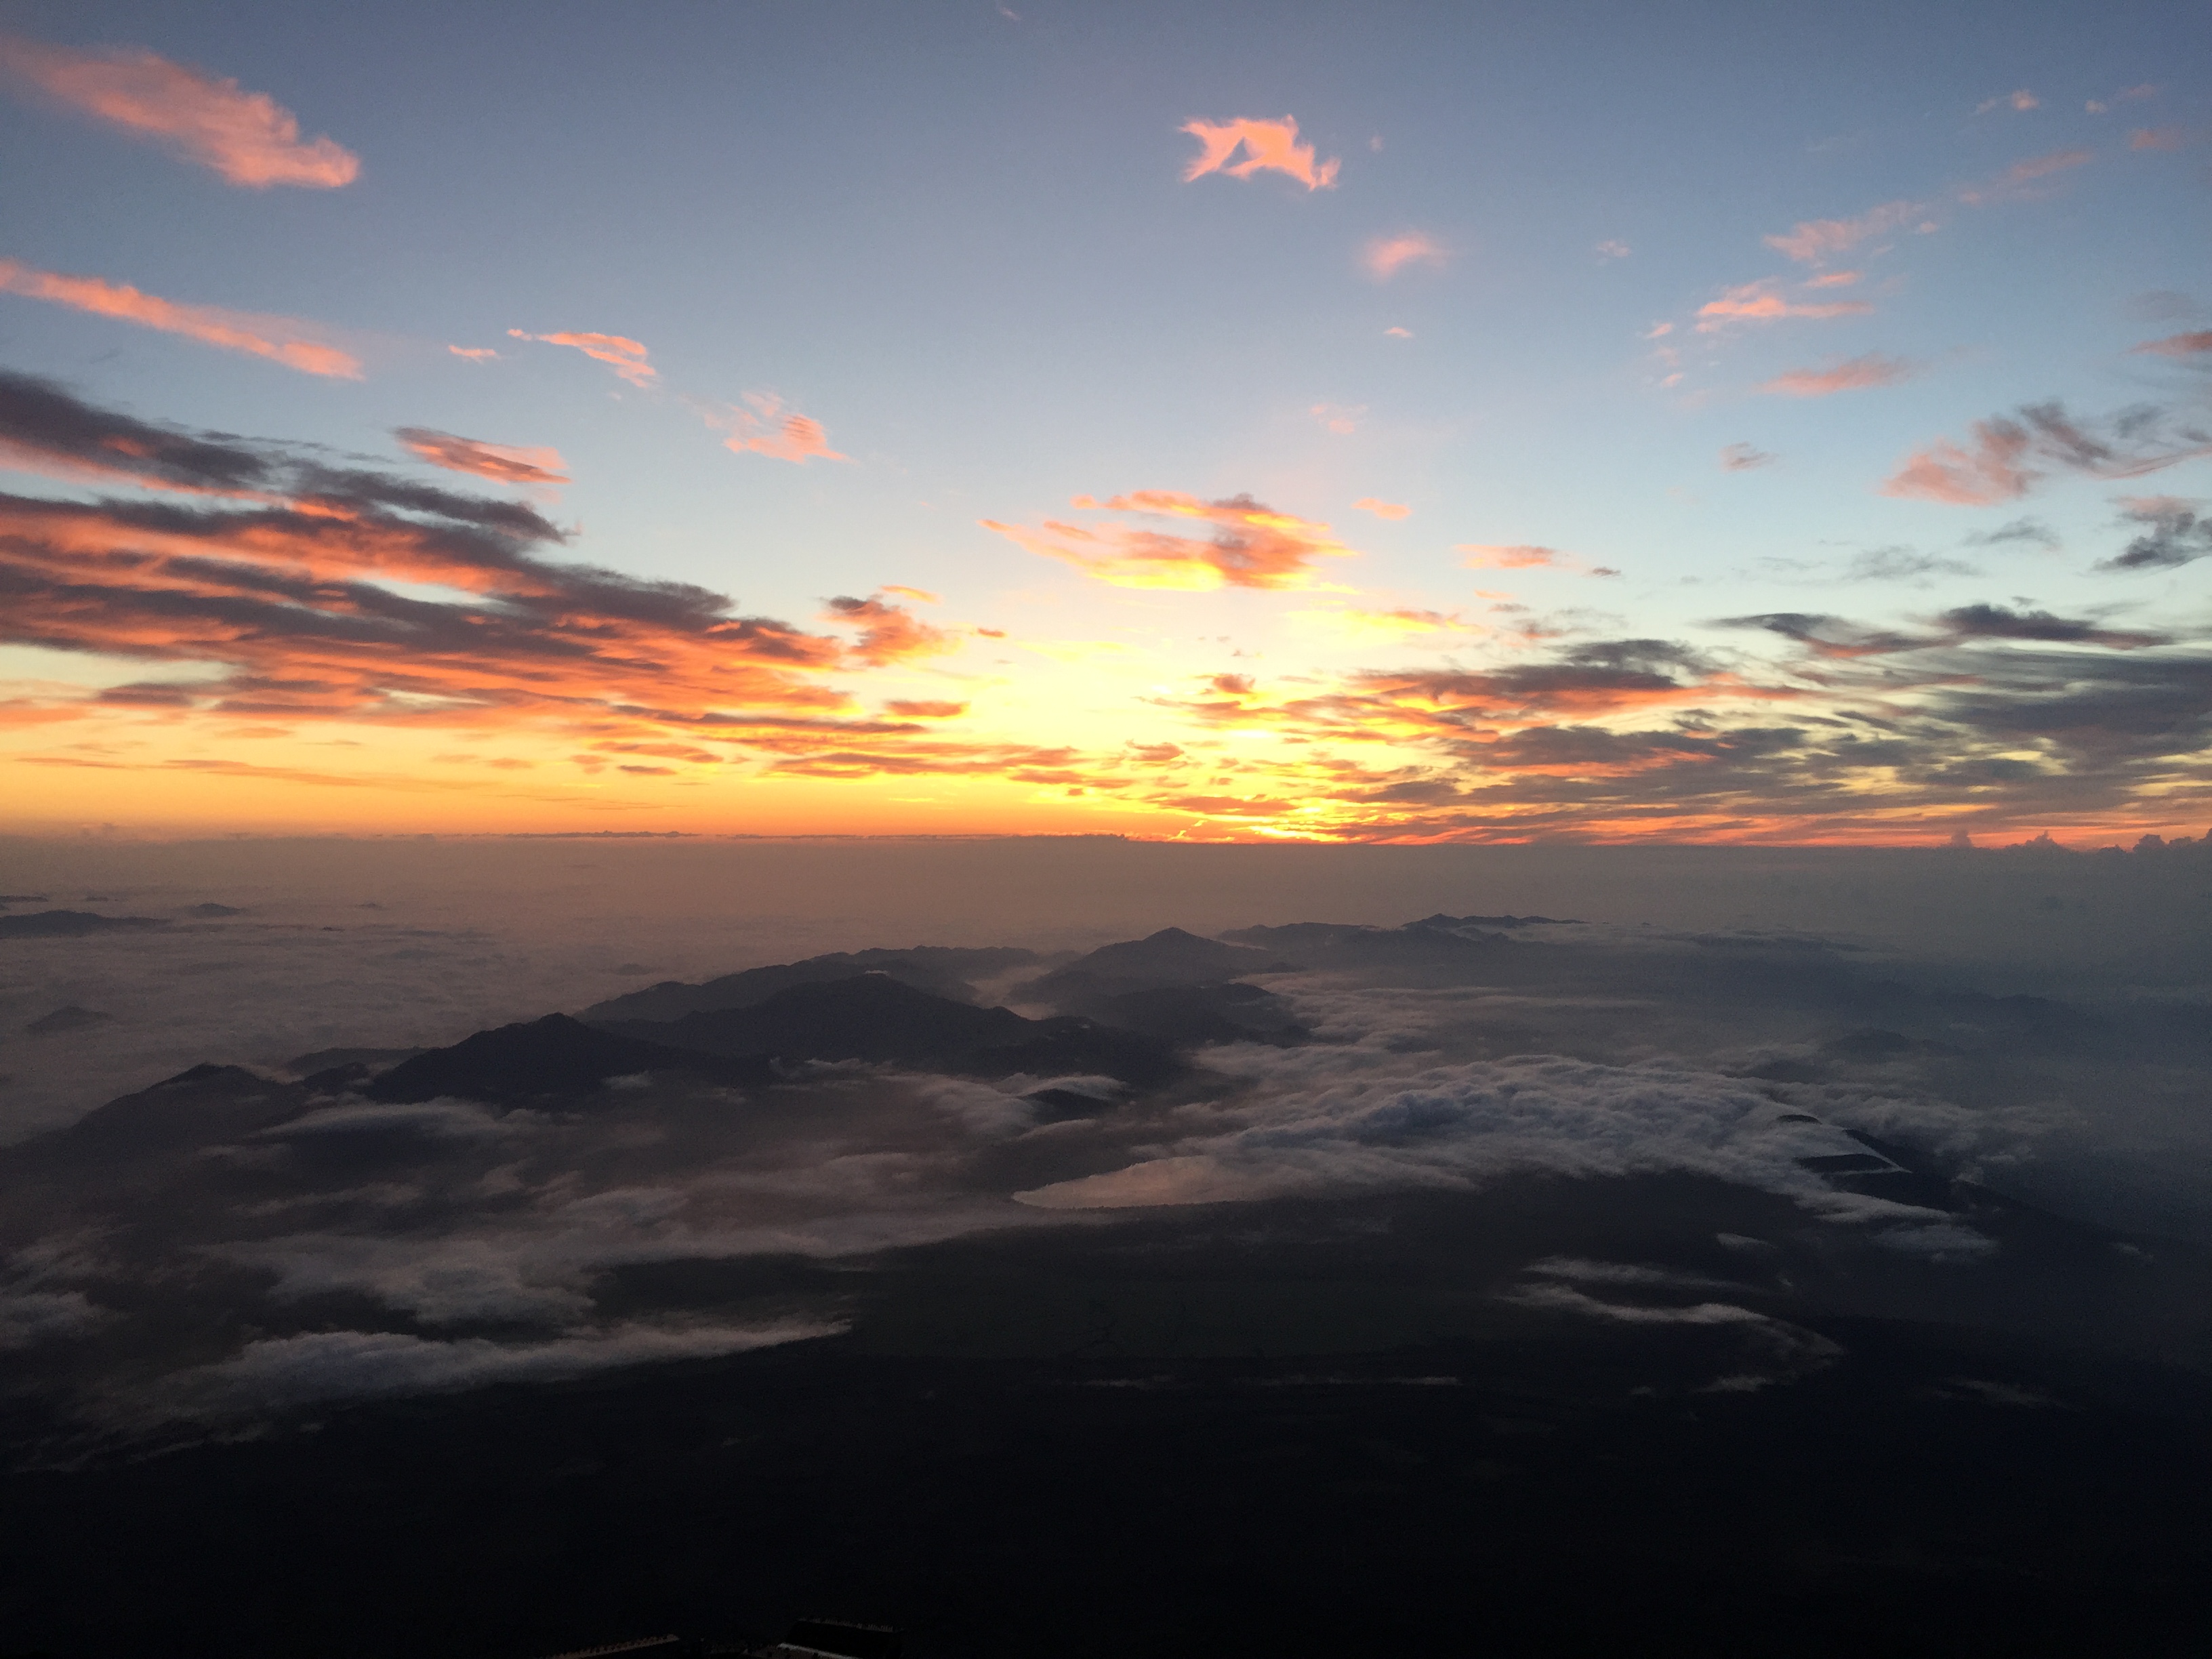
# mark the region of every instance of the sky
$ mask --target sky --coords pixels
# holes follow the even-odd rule
[[[969,4],[323,9],[0,3],[0,763],[7,828],[33,833],[644,831],[726,835],[1098,833],[1188,840],[1905,843],[2198,836],[2211,822],[2212,293],[2204,278],[2212,118],[2200,75],[2212,24],[2194,5],[1203,8]]]

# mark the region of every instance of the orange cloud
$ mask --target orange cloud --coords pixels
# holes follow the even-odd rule
[[[495,349],[489,348],[464,348],[456,344],[448,344],[447,349],[450,354],[471,362],[483,362],[495,359],[500,356]]]
[[[829,600],[826,619],[863,629],[850,653],[855,662],[869,666],[884,666],[894,662],[957,649],[960,641],[957,633],[921,622],[903,608],[875,597],[865,600],[842,596]]]
[[[622,336],[588,332],[563,332],[538,335],[518,329],[508,329],[509,337],[574,348],[594,360],[609,365],[617,374],[637,388],[647,388],[657,380],[658,372],[648,362],[647,347],[638,342]]]
[[[1449,257],[1446,250],[1424,232],[1407,232],[1395,236],[1374,238],[1364,247],[1361,263],[1376,280],[1388,280],[1406,265],[1417,263],[1442,267]]]
[[[1875,307],[1868,302],[1855,301],[1806,303],[1790,301],[1777,291],[1777,284],[1768,279],[1726,290],[1721,297],[1701,307],[1697,315],[1706,319],[1696,325],[1699,332],[1713,332],[1732,322],[1761,322],[1790,319],[1826,319],[1844,316],[1871,313]]]
[[[1810,289],[1856,285],[1863,278],[1863,273],[1857,270],[1847,270],[1826,273],[1808,278],[1803,285]]]
[[[59,304],[83,312],[115,318],[222,348],[262,356],[302,372],[338,378],[361,378],[360,361],[343,351],[303,337],[309,325],[290,319],[168,301],[96,277],[71,276],[40,270],[13,259],[0,258],[0,290]]]
[[[1048,520],[1040,529],[985,520],[982,524],[1035,554],[1062,561],[1102,580],[1121,586],[1205,591],[1230,586],[1268,590],[1312,586],[1311,561],[1321,556],[1352,556],[1354,550],[1334,541],[1329,526],[1277,512],[1245,495],[1210,502],[1177,492],[1141,491],[1109,499],[1103,508],[1170,519],[1194,519],[1216,526],[1210,541],[1114,523],[1091,529]],[[1102,505],[1090,496],[1078,496],[1072,504],[1082,510],[1098,510]]]
[[[1873,388],[1896,384],[1917,374],[1919,367],[1909,361],[1869,353],[1836,362],[1826,369],[1792,369],[1760,386],[1761,392],[1804,398],[1823,397],[1846,391]]]
[[[1360,498],[1352,503],[1353,509],[1368,511],[1386,520],[1402,520],[1410,515],[1412,509],[1407,505],[1386,501],[1370,496]]]
[[[965,714],[969,705],[958,702],[915,700],[891,700],[884,706],[889,713],[905,718],[949,719]]]
[[[495,445],[426,428],[400,428],[394,434],[406,448],[422,460],[450,471],[479,477],[500,483],[541,485],[568,483],[571,480],[560,470],[567,465],[557,451],[550,447],[527,447]]]
[[[1453,550],[1469,556],[1462,562],[1468,568],[1549,568],[1606,577],[1620,575],[1620,571],[1610,567],[1593,566],[1569,554],[1548,547],[1527,544],[1456,544]]]
[[[744,393],[744,401],[750,408],[731,407],[725,416],[708,416],[708,424],[731,434],[724,446],[736,453],[756,453],[801,465],[811,459],[848,460],[851,458],[830,449],[822,423],[798,413],[785,414],[781,398],[768,393]]]
[[[1279,171],[1305,185],[1310,191],[1333,186],[1340,162],[1334,158],[1316,167],[1315,145],[1298,143],[1297,123],[1287,115],[1279,120],[1240,118],[1218,124],[1194,118],[1179,130],[1200,139],[1202,151],[1186,166],[1182,177],[1187,183],[1218,170],[1237,179],[1248,179],[1259,170]],[[1241,145],[1246,158],[1232,167],[1225,164]]]
[[[2212,330],[2181,333],[2138,345],[2131,349],[2134,353],[2147,353],[2180,358],[2185,358],[2212,351]]]
[[[52,98],[129,132],[160,142],[187,160],[207,167],[234,185],[259,189],[283,184],[319,189],[345,186],[359,175],[360,159],[325,136],[303,144],[297,118],[264,94],[247,93],[234,80],[220,80],[144,51],[124,48],[89,53],[10,37],[0,37],[0,66],[33,83]]]
[[[1972,206],[2034,195],[2027,187],[2035,181],[2094,161],[2094,152],[2085,148],[2053,152],[2016,163],[1994,181],[1960,191],[1959,199]]]
[[[1898,201],[1879,206],[1855,218],[1800,222],[1787,234],[1765,235],[1764,242],[1793,261],[1818,264],[1875,236],[1885,234],[1910,224],[1923,210],[1911,202]]]
[[[942,602],[941,596],[926,590],[895,584],[884,584],[878,591],[926,603],[938,604]]]

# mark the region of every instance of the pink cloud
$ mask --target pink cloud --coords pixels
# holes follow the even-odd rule
[[[1884,495],[1966,506],[1990,505],[2022,496],[2040,475],[2022,464],[2031,444],[2028,434],[2013,422],[1999,421],[1973,422],[1971,447],[1942,439],[1911,453],[1881,489]]]
[[[1905,228],[1914,221],[1923,210],[1912,202],[1897,201],[1875,208],[1855,218],[1800,222],[1787,234],[1765,236],[1765,244],[1798,263],[1820,264],[1871,238]]]
[[[1412,331],[1401,326],[1393,326],[1385,330],[1385,337],[1405,339],[1414,337]]]
[[[1354,550],[1336,542],[1328,526],[1278,512],[1245,495],[1209,502],[1179,492],[1139,491],[1108,499],[1102,508],[1160,518],[1193,520],[1214,527],[1212,538],[1203,540],[1148,528],[1109,523],[1093,529],[1048,520],[1040,528],[984,520],[982,524],[1035,554],[1062,561],[1100,580],[1121,586],[1205,591],[1228,586],[1268,590],[1314,586],[1313,561],[1319,556],[1351,556]],[[1090,496],[1077,496],[1071,504],[1081,510],[1101,510],[1102,504]]]
[[[1804,398],[1822,397],[1846,391],[1868,389],[1897,384],[1917,374],[1918,366],[1905,360],[1870,353],[1834,362],[1826,369],[1792,369],[1760,386],[1761,392]]]
[[[99,278],[42,271],[12,259],[0,258],[0,289],[198,340],[204,343],[264,357],[302,372],[337,378],[361,378],[362,364],[348,353],[303,337],[309,325],[290,319],[169,301]]]
[[[1386,520],[1401,520],[1409,516],[1412,510],[1407,505],[1386,501],[1371,496],[1360,498],[1352,503],[1353,508],[1370,512]]]
[[[2030,193],[2027,187],[2041,179],[2092,161],[2095,153],[2084,148],[2050,153],[2020,161],[1989,184],[1960,191],[1959,199],[1971,205],[2014,198]]]
[[[557,451],[550,447],[531,447],[496,445],[427,428],[401,428],[394,433],[404,447],[420,459],[445,469],[501,483],[538,485],[565,484],[571,481],[562,470],[567,465]]]
[[[1853,269],[1821,274],[1807,279],[1804,286],[1810,289],[1820,289],[1854,286],[1863,279],[1863,273]]]
[[[1629,245],[1616,240],[1607,240],[1596,244],[1594,250],[1602,259],[1608,260],[1629,258],[1632,252]]]
[[[325,136],[303,144],[296,117],[264,94],[245,92],[234,80],[220,80],[139,49],[84,52],[11,37],[0,37],[0,66],[33,83],[57,100],[133,134],[162,143],[184,158],[207,167],[234,185],[254,188],[285,185],[333,189],[350,183],[361,171],[359,158]]]
[[[1784,298],[1773,282],[1763,280],[1726,290],[1721,297],[1701,307],[1697,315],[1705,319],[1697,325],[1699,332],[1713,332],[1734,322],[1761,322],[1790,319],[1825,319],[1872,313],[1873,306],[1861,300],[1805,303]]]
[[[2212,330],[2181,333],[2132,347],[2133,352],[2152,354],[2179,358],[2186,358],[2212,351]]]
[[[1548,568],[1603,577],[1618,576],[1620,573],[1611,567],[1595,566],[1555,549],[1539,545],[1456,544],[1453,550],[1469,556],[1462,562],[1468,568]]]
[[[2171,125],[2154,129],[2135,129],[2130,134],[2130,149],[2134,151],[2171,151],[2181,149],[2186,139],[2186,131],[2180,126]]]
[[[1406,265],[1417,263],[1442,266],[1449,257],[1446,250],[1424,232],[1409,232],[1394,236],[1375,238],[1367,244],[1362,253],[1362,264],[1376,280],[1388,280]]]
[[[471,362],[483,362],[496,359],[499,355],[495,349],[489,348],[464,348],[455,344],[449,344],[447,349],[450,354]]]
[[[649,387],[658,379],[658,372],[649,362],[647,348],[640,342],[621,336],[592,332],[563,332],[535,335],[519,329],[508,329],[509,337],[573,348],[611,368],[617,374],[637,388]]]
[[[1987,100],[1976,108],[1976,115],[1981,115],[2000,107],[2008,107],[2016,112],[2025,112],[2040,107],[2040,100],[2029,90],[2022,88],[2005,95]]]
[[[1332,187],[1340,164],[1334,157],[1316,167],[1315,145],[1298,143],[1297,123],[1287,115],[1279,120],[1239,118],[1218,124],[1194,118],[1179,130],[1199,138],[1203,149],[1186,167],[1182,177],[1187,183],[1218,170],[1237,179],[1248,179],[1259,170],[1279,171],[1304,184],[1310,191]],[[1241,145],[1246,158],[1232,167],[1225,164]]]
[[[1309,413],[1317,420],[1329,431],[1340,434],[1349,434],[1357,430],[1358,420],[1367,413],[1366,406],[1347,406],[1321,403],[1310,407]]]
[[[730,433],[724,446],[736,453],[754,453],[802,465],[811,459],[847,460],[850,458],[830,448],[822,423],[805,416],[785,412],[781,400],[772,393],[744,393],[744,408],[731,406],[726,417],[709,417],[709,424]]]

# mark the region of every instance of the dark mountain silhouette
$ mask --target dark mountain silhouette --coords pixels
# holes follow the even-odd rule
[[[475,1033],[458,1044],[420,1054],[364,1084],[358,1091],[376,1101],[409,1103],[448,1096],[504,1105],[544,1097],[589,1094],[612,1078],[658,1071],[684,1071],[733,1085],[760,1085],[774,1080],[767,1064],[727,1060],[588,1026],[563,1014]]]
[[[1100,1073],[1139,1085],[1162,1081],[1181,1068],[1166,1043],[1135,1032],[1110,1030],[1082,1018],[1028,1019],[1003,1008],[981,1008],[922,990],[886,974],[870,973],[832,981],[793,985],[752,1006],[696,1012],[671,1022],[626,1021],[600,1028],[631,1038],[715,1054],[771,1056],[786,1061],[848,1060],[934,1065],[975,1076]]]
[[[1001,974],[1040,960],[1036,951],[1008,947],[971,949],[925,946],[908,949],[871,948],[854,952],[841,952],[736,972],[700,983],[668,981],[591,1006],[579,1017],[592,1024],[608,1024],[632,1020],[674,1021],[691,1013],[753,1006],[780,991],[799,985],[847,979],[867,972],[878,972],[941,997],[969,1003],[976,996],[970,979]]]
[[[283,1069],[307,1077],[354,1065],[363,1068],[364,1076],[379,1072],[427,1052],[420,1048],[337,1047],[296,1056],[284,1063]]]
[[[167,925],[162,920],[143,917],[109,917],[93,913],[64,909],[43,911],[20,915],[0,916],[0,939],[27,937],[76,937],[117,930],[156,928]]]

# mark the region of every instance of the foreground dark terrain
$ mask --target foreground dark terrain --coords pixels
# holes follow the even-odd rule
[[[1385,1652],[2046,1655],[2197,1653],[2212,1590],[2212,1260],[2200,1245],[2071,1212],[2057,1137],[2116,1094],[2185,1108],[2206,1076],[2205,1011],[2183,999],[2002,997],[1805,937],[1603,931],[1545,916],[1432,916],[1398,928],[1273,926],[1207,939],[1172,929],[1085,954],[911,949],[842,954],[648,989],[427,1049],[361,1047],[189,1070],[0,1153],[9,1389],[0,1409],[0,1654],[526,1658],[645,1634],[769,1638],[810,1613],[896,1625],[915,1656]]]

